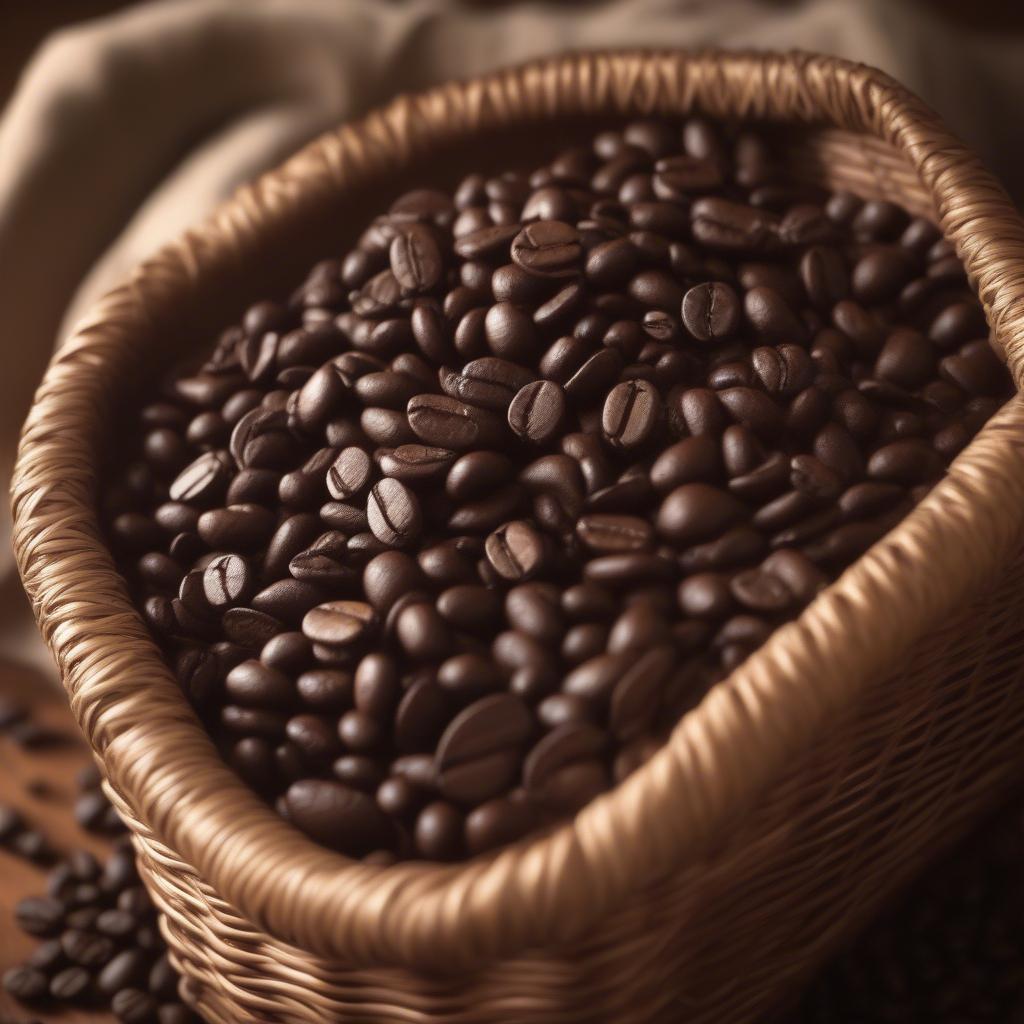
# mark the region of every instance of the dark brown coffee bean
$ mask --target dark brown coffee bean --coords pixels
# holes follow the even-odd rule
[[[691,337],[705,344],[716,344],[726,340],[734,335],[740,324],[741,312],[739,300],[735,292],[728,284],[721,282],[710,282],[695,286],[685,293],[681,306],[682,321]]]
[[[755,349],[751,355],[751,363],[758,381],[766,392],[788,396],[797,394],[810,384],[813,373],[813,365],[805,350],[796,345],[786,344],[774,348],[765,346]]]
[[[346,501],[358,494],[366,487],[370,480],[372,472],[372,462],[368,453],[362,448],[351,446],[341,451],[326,473],[326,483],[328,492],[338,501]]]
[[[764,439],[771,439],[779,433],[784,425],[783,412],[780,406],[762,391],[747,387],[731,387],[718,392],[718,400],[734,420],[745,426]]]
[[[43,937],[54,935],[60,929],[66,909],[60,901],[47,897],[31,897],[19,901],[15,907],[15,918],[19,927],[28,934]]]
[[[621,676],[611,695],[609,715],[609,727],[613,736],[621,742],[628,741],[649,728],[658,709],[660,692],[675,661],[675,653],[670,643],[636,653],[634,664]]]
[[[461,257],[466,260],[507,258],[513,240],[520,232],[522,225],[516,223],[487,226],[459,237],[455,243],[455,251]]]
[[[473,810],[466,818],[465,832],[466,842],[471,853],[475,855],[519,839],[536,826],[536,814],[528,803],[499,798],[487,802]]]
[[[814,442],[814,454],[826,467],[835,473],[845,482],[851,482],[863,474],[864,466],[863,455],[848,431],[837,424],[827,424],[816,436]]]
[[[748,320],[755,330],[765,338],[776,341],[789,342],[800,341],[806,334],[804,326],[782,296],[770,287],[756,287],[747,292],[744,298],[744,311]]]
[[[642,446],[650,437],[657,426],[661,410],[661,399],[655,387],[646,381],[637,380],[621,382],[607,394],[602,411],[602,432],[613,448],[626,449]]]
[[[376,556],[367,563],[363,573],[363,589],[366,596],[378,614],[384,615],[401,595],[415,590],[423,584],[424,577],[415,561],[405,554],[395,551],[389,551]]]
[[[1005,393],[1006,371],[987,340],[981,339],[962,346],[957,354],[945,357],[939,364],[939,370],[944,379],[959,387],[970,395],[992,395]]]
[[[721,171],[717,162],[689,155],[662,159],[657,162],[653,179],[654,192],[661,199],[667,201],[684,201],[692,193],[716,190],[722,183]]]
[[[844,259],[837,249],[825,246],[815,245],[808,249],[801,258],[799,266],[800,277],[808,297],[813,305],[823,312],[827,312],[838,302],[847,297],[849,290],[849,279]]]
[[[914,273],[914,261],[905,250],[894,244],[869,250],[852,268],[851,281],[853,294],[857,301],[866,304],[880,304],[895,298]]]
[[[21,966],[8,969],[3,974],[2,981],[5,991],[22,1003],[34,1003],[44,998],[49,990],[49,982],[46,975],[39,969],[27,966]],[[87,981],[89,976],[86,971]]]
[[[355,579],[357,575],[355,567],[351,565],[345,535],[341,533],[329,531],[320,535],[310,546],[298,552],[288,563],[287,570],[295,579],[326,588],[343,585]]]
[[[571,225],[558,221],[538,221],[528,225],[513,238],[511,245],[511,255],[515,264],[530,274],[545,277],[559,277],[570,276],[578,272],[581,249],[578,232]]]
[[[350,646],[362,640],[375,625],[375,616],[372,607],[364,602],[348,600],[341,600],[328,602],[314,608],[305,615],[302,622],[302,631],[313,642],[331,646]]]
[[[585,274],[588,280],[594,287],[604,290],[616,289],[625,286],[635,272],[638,262],[638,252],[631,242],[623,238],[616,238],[596,246],[588,253],[585,266]]]
[[[688,544],[707,539],[713,532],[735,525],[747,515],[744,506],[727,492],[703,483],[689,483],[676,488],[662,502],[657,515],[657,528],[662,535],[677,543]]]
[[[695,240],[711,248],[726,251],[755,252],[767,252],[776,248],[778,219],[773,214],[739,203],[715,197],[711,198],[697,199],[691,208],[692,233]]]
[[[397,748],[404,753],[414,753],[433,749],[450,719],[448,697],[436,681],[428,676],[419,679],[407,689],[396,711],[394,725],[394,737]]]
[[[244,706],[270,708],[289,708],[294,700],[294,687],[288,676],[267,666],[256,660],[247,660],[234,667],[225,677],[225,689],[233,701]]]
[[[72,928],[64,932],[61,937],[61,945],[65,955],[71,962],[86,968],[97,968],[109,961],[114,951],[114,945],[109,938]]]
[[[512,748],[520,748],[534,731],[532,719],[525,705],[518,698],[508,694],[497,693],[481,698],[459,713],[451,722],[440,739],[436,754],[437,765],[442,775],[442,789],[446,789],[444,775],[450,769],[463,764],[476,762]]]
[[[405,224],[396,234],[389,249],[391,270],[405,295],[410,295],[429,291],[440,281],[443,265],[441,254],[431,231],[418,223]]]
[[[654,531],[649,521],[638,517],[625,515],[591,513],[581,517],[576,524],[576,533],[580,540],[591,550],[599,554],[639,551],[651,548],[654,540]]]
[[[795,490],[814,498],[831,499],[838,495],[841,489],[841,481],[838,475],[813,456],[809,455],[796,455],[790,461],[790,482]]]
[[[885,511],[903,499],[906,493],[903,488],[895,484],[864,482],[851,487],[838,498],[838,505],[843,514],[849,519],[860,519]]]
[[[310,837],[325,845],[350,855],[364,854],[378,848],[390,846],[392,835],[388,820],[369,796],[335,781],[304,779],[292,784],[287,791],[286,802],[290,820]]]
[[[450,648],[451,640],[446,624],[433,605],[425,600],[410,600],[409,603],[400,609],[394,619],[394,633],[406,654],[413,659],[424,662],[436,660],[444,656]]]
[[[715,392],[705,388],[690,388],[683,392],[678,401],[679,412],[685,431],[694,436],[712,435],[720,436],[727,424],[725,413]]]
[[[251,608],[231,608],[222,616],[221,623],[225,636],[234,643],[251,650],[257,650],[274,636],[283,631],[284,627],[282,623],[271,616]]]
[[[148,969],[149,959],[141,949],[126,949],[114,956],[97,975],[96,986],[100,993],[107,996],[112,996],[121,989],[137,987],[145,981]]]
[[[542,538],[530,524],[521,520],[515,520],[505,524],[487,537],[485,549],[488,560],[498,575],[507,580],[520,581],[528,579],[537,573],[543,564],[545,553]]]
[[[380,469],[385,476],[392,477],[411,486],[430,483],[444,476],[456,458],[455,453],[447,449],[433,447],[417,444],[406,444],[386,453],[380,458]]]
[[[664,494],[685,483],[714,480],[722,469],[718,446],[709,436],[688,437],[663,450],[650,469],[650,479],[657,492]]]
[[[462,451],[480,447],[488,447],[500,441],[503,432],[501,423],[492,413],[474,406],[470,406],[446,396],[423,394],[411,399],[408,405],[408,422],[413,431],[422,442],[428,445]]]
[[[70,1003],[80,999],[85,995],[92,985],[92,975],[84,966],[71,966],[57,973],[49,983],[49,992],[52,997],[57,1000]]]
[[[215,608],[222,608],[245,603],[251,595],[254,583],[253,576],[246,561],[241,556],[228,554],[216,557],[208,564],[201,577],[203,593],[208,604]]]
[[[878,449],[868,460],[867,469],[868,474],[872,479],[906,485],[928,482],[938,476],[942,471],[942,461],[936,452],[923,440],[908,439],[893,442]]]
[[[700,618],[720,618],[730,613],[733,607],[733,603],[728,577],[719,573],[701,572],[689,577],[678,585],[677,598],[680,609],[685,615]]]
[[[406,547],[414,541],[422,528],[422,518],[419,503],[414,493],[398,480],[386,477],[371,488],[367,505],[367,517],[371,532],[383,543],[393,547]]]
[[[442,368],[439,378],[443,391],[451,397],[475,406],[504,414],[517,391],[531,381],[533,375],[509,360],[492,356],[472,360],[458,373]]]
[[[533,747],[525,758],[523,766],[523,783],[530,791],[540,791],[559,770],[575,762],[592,758],[603,753],[608,743],[608,736],[595,726],[585,723],[568,723],[546,733]]]
[[[525,385],[515,396],[508,408],[508,423],[514,433],[522,439],[538,445],[548,444],[556,435],[565,416],[566,406],[564,391],[556,382],[540,380]]]
[[[415,828],[415,841],[418,852],[426,859],[444,861],[456,859],[463,851],[464,816],[455,806],[444,801],[436,801],[425,806],[417,817]]]
[[[203,454],[181,471],[170,486],[168,493],[172,501],[205,504],[211,504],[220,498],[226,490],[230,473],[230,461],[227,451],[215,450]]]

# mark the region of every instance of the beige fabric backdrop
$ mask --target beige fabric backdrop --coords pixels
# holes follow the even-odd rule
[[[580,47],[717,45],[824,51],[880,65],[929,99],[1000,173],[1012,173],[1013,101],[1024,83],[1024,63],[1015,37],[966,31],[905,0],[813,0],[767,3],[754,0],[611,0],[607,2],[474,4],[440,0],[163,0],[57,33],[37,54],[0,121],[0,376],[0,480],[6,488],[17,432],[50,351],[88,302],[120,278],[134,263],[210,209],[235,186],[275,163],[311,136],[400,92],[539,55]],[[0,657],[49,668],[48,658],[36,638],[9,556],[9,520],[0,521]]]

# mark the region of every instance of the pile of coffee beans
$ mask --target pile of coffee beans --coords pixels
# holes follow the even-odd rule
[[[52,863],[55,858],[54,852],[45,835],[39,830],[29,825],[15,808],[5,805],[0,805],[0,848],[14,853],[33,863],[44,865]]]
[[[20,811],[0,804],[0,848],[49,867],[46,895],[24,898],[15,907],[15,924],[40,942],[24,964],[4,970],[0,982],[7,993],[21,1003],[49,1011],[65,1009],[111,1010],[123,1024],[197,1024],[198,1018],[178,999],[178,980],[157,927],[156,912],[140,880],[125,828],[102,792],[100,772],[92,765],[79,772],[75,815],[82,827],[106,837],[117,836],[113,852],[102,865],[91,852],[82,849],[60,857],[39,829],[32,827]],[[25,708],[0,700],[0,736],[15,740],[31,727],[69,742],[70,735],[53,731]],[[36,796],[42,787],[31,779],[24,786]],[[0,933],[6,933],[8,922],[0,922]],[[47,786],[45,797],[56,796]]]
[[[103,510],[110,543],[185,692],[239,773],[307,835],[346,854],[384,864],[403,857],[452,860],[486,851],[565,818],[644,763],[683,713],[913,507],[1011,390],[959,261],[934,226],[893,204],[795,183],[760,135],[697,120],[637,122],[565,151],[532,172],[468,176],[451,195],[423,189],[399,197],[344,257],[320,262],[286,302],[260,301],[221,336],[206,360],[174,371],[121,432],[132,450],[105,487]]]
[[[177,999],[177,976],[170,963],[156,925],[156,913],[138,877],[131,848],[124,839],[103,866],[87,851],[79,851],[60,861],[48,876],[48,895],[23,899],[16,907],[16,922],[23,931],[42,940],[24,965],[6,970],[2,979],[5,990],[24,1004],[108,1008],[125,1024],[192,1024],[198,1018]]]

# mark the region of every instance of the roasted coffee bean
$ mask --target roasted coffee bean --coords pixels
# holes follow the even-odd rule
[[[389,252],[391,269],[404,294],[413,294],[430,291],[439,281],[444,270],[440,251],[432,233],[422,225],[411,223],[402,226],[393,239]]]
[[[92,976],[88,970],[81,966],[71,966],[57,973],[51,980],[49,984],[49,993],[56,1000],[68,1002],[72,1002],[84,996],[92,985]]]
[[[581,249],[578,232],[570,225],[559,221],[538,221],[527,226],[515,236],[511,244],[511,255],[515,264],[530,274],[547,277],[559,277],[570,276],[577,272]]]
[[[32,935],[46,937],[55,934],[60,929],[66,909],[59,900],[47,897],[31,897],[21,900],[15,907],[15,917],[20,929]]]
[[[387,818],[369,796],[335,781],[305,779],[294,783],[287,790],[286,803],[290,820],[310,837],[340,852],[355,855],[390,846],[392,835]]]
[[[536,813],[528,803],[499,798],[483,804],[471,812],[466,819],[465,831],[466,843],[471,853],[478,854],[519,839],[534,827],[537,819]]]
[[[96,968],[106,963],[114,953],[114,945],[109,938],[72,928],[64,932],[60,940],[64,954],[72,962],[86,968]]]
[[[391,547],[405,547],[412,543],[420,532],[422,521],[419,503],[415,495],[397,479],[385,478],[371,488],[367,504],[367,516],[371,532],[383,543]]]
[[[604,403],[601,422],[604,436],[613,447],[621,449],[635,448],[643,445],[650,437],[658,424],[661,408],[661,400],[656,388],[647,381],[623,381],[610,391]]]
[[[678,397],[678,408],[683,428],[679,433],[688,433],[697,436],[709,435],[720,436],[727,424],[725,413],[715,392],[706,388],[689,388]]]
[[[337,501],[347,501],[361,492],[369,483],[372,472],[372,461],[368,453],[362,448],[351,446],[341,451],[328,470],[326,476],[326,484],[328,492]]]
[[[461,451],[482,447],[488,447],[500,441],[502,436],[502,423],[490,412],[445,396],[422,394],[410,400],[407,411],[409,427],[424,444]]]
[[[761,335],[769,340],[790,342],[798,341],[805,336],[805,328],[783,297],[771,287],[761,286],[750,289],[746,294],[744,300],[744,312],[752,327]]]
[[[663,494],[685,483],[713,480],[718,476],[721,466],[718,446],[709,436],[698,436],[684,439],[663,450],[650,469],[650,480],[657,491]]]
[[[155,1019],[158,1008],[157,1001],[148,993],[140,989],[124,988],[113,995],[111,1002],[111,1010],[122,1024],[147,1024]]]
[[[801,258],[799,268],[801,280],[807,295],[812,305],[823,312],[827,312],[839,301],[847,297],[849,290],[849,279],[845,262],[842,255],[836,248],[816,245],[808,249]]]
[[[485,548],[488,560],[500,577],[514,582],[528,579],[539,571],[545,555],[542,538],[528,522],[516,520],[505,524],[487,537]]]
[[[206,504],[210,504],[223,495],[228,485],[230,474],[230,463],[228,453],[221,450],[214,450],[202,455],[180,472],[168,489],[168,495],[172,501]]]
[[[46,996],[49,988],[49,982],[46,975],[39,969],[27,966],[9,968],[3,975],[2,980],[4,989],[16,999],[24,1003],[34,1003]]]
[[[312,642],[334,647],[355,645],[374,627],[375,617],[372,607],[364,602],[342,600],[324,603],[308,612],[302,620],[302,631]]]
[[[202,575],[202,588],[205,599],[212,608],[223,608],[238,604],[244,604],[251,595],[254,582],[252,573],[246,561],[241,556],[228,554],[216,557],[206,567]]]
[[[454,805],[443,801],[435,801],[424,807],[417,817],[415,828],[415,841],[418,852],[426,859],[443,861],[456,859],[463,850],[464,816]]]
[[[918,484],[935,478],[942,470],[942,462],[939,456],[926,442],[916,439],[908,439],[890,443],[876,450],[869,460],[867,466],[867,473],[872,479],[906,485]]]
[[[565,394],[560,386],[553,381],[541,380],[527,384],[517,392],[508,408],[508,423],[514,433],[523,440],[538,445],[548,444],[557,436],[566,412]]]
[[[425,601],[417,600],[402,608],[394,621],[394,633],[406,655],[416,661],[434,661],[444,656],[451,642],[446,624],[432,604]]]
[[[654,542],[654,532],[651,524],[648,520],[634,516],[610,514],[591,513],[581,517],[576,524],[576,533],[580,540],[591,550],[599,554],[619,552],[641,551],[649,548]]]
[[[741,306],[734,289],[724,282],[710,282],[706,284],[697,285],[687,291],[681,305],[682,323],[694,339],[705,344],[719,343],[731,338],[738,329],[741,319]]]
[[[737,524],[746,514],[745,507],[727,492],[703,483],[689,483],[676,488],[662,502],[657,515],[657,528],[662,535],[680,544],[689,544],[706,539],[714,532]]]
[[[691,207],[692,234],[696,241],[711,248],[731,252],[767,252],[773,250],[777,243],[777,218],[773,215],[744,204],[715,197],[698,199]]]
[[[206,512],[199,517],[197,530],[202,540],[213,549],[220,550],[233,548],[248,551],[264,545],[273,533],[276,524],[271,513],[261,506],[253,504],[241,504]]]
[[[944,379],[957,386],[970,395],[991,395],[1001,393],[1005,382],[1005,370],[987,340],[978,340],[962,346],[957,354],[943,358],[939,365],[939,371]]]

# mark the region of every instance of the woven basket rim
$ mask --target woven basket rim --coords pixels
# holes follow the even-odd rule
[[[51,362],[24,430],[12,487],[17,560],[44,636],[55,653],[77,719],[104,763],[110,782],[157,837],[253,923],[310,951],[351,961],[462,968],[544,944],[573,941],[634,890],[704,852],[730,814],[751,804],[828,716],[849,705],[877,673],[992,570],[1021,532],[971,490],[979,474],[999,478],[1021,467],[1020,441],[998,415],[955,462],[948,477],[906,519],[817,598],[798,620],[783,627],[680,722],[665,747],[634,775],[550,834],[456,866],[407,862],[388,869],[355,863],[308,841],[267,807],[224,765],[182,697],[124,590],[96,527],[90,457],[104,373],[162,303],[187,300],[200,264],[247,244],[242,224],[286,215],[305,178],[329,165],[340,189],[389,161],[405,160],[432,141],[472,131],[481,116],[496,124],[593,113],[639,114],[670,110],[757,119],[776,118],[833,125],[885,139],[903,153],[935,200],[940,222],[969,270],[1018,386],[1024,371],[1024,226],[1000,187],[922,102],[882,72],[838,59],[805,54],[632,51],[552,57],[397,99],[362,120],[328,133],[224,204],[210,219],[137,269],[132,280],[99,301]],[[935,572],[933,559],[951,543],[969,552],[957,574]],[[860,635],[861,657],[830,657],[838,635]],[[131,670],[113,668],[130,642],[136,655]],[[83,563],[82,587],[69,585],[69,563]],[[977,530],[987,531],[984,551],[970,541]]]

